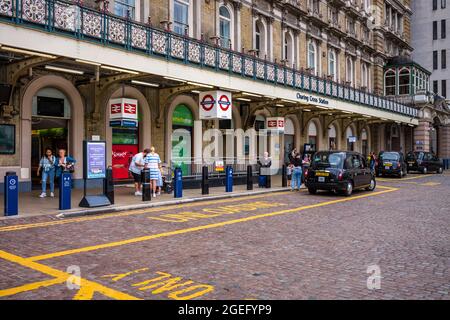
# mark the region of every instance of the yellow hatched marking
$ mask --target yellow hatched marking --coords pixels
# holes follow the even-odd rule
[[[29,257],[28,261],[38,261],[69,255],[86,252],[132,244],[155,239],[167,237],[220,227],[245,222],[270,217],[286,214],[294,213],[305,210],[354,200],[379,195],[398,190],[398,188],[393,188],[384,186],[380,186],[384,191],[373,192],[361,195],[338,199],[295,208],[288,209],[267,213],[236,219],[210,224],[187,228],[134,238],[102,244],[61,251],[37,256]]]
[[[85,299],[92,298],[95,292],[102,294],[110,298],[128,300],[137,300],[138,298],[116,290],[107,287],[95,282],[83,278],[77,277],[73,275],[27,259],[7,252],[0,249],[0,258],[20,265],[45,274],[54,277],[54,279],[32,283],[18,287],[6,289],[0,291],[0,296],[6,296],[37,289],[39,288],[62,283],[66,281],[70,278],[75,280],[78,279],[80,283],[80,288],[74,297],[74,299]]]

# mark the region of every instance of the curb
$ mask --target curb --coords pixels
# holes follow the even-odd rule
[[[213,196],[200,197],[166,201],[162,202],[151,203],[151,202],[142,204],[128,205],[95,209],[85,209],[76,211],[59,213],[55,216],[58,218],[67,218],[91,215],[113,213],[121,211],[126,211],[138,209],[142,209],[174,205],[187,203],[198,202],[222,199],[233,198],[263,194],[270,193],[287,191],[289,188],[278,188],[274,189],[256,191],[217,195]]]

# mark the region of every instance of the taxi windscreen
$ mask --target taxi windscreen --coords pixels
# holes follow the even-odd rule
[[[312,166],[314,169],[319,168],[331,168],[342,169],[344,164],[345,154],[341,152],[332,153],[328,152],[319,152],[314,155],[312,163]]]

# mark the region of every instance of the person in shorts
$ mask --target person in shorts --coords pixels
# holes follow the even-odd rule
[[[129,168],[129,171],[133,178],[135,187],[135,196],[142,196],[141,185],[141,172],[145,165],[145,161],[144,160],[147,155],[150,151],[150,149],[144,149],[143,151],[138,153],[132,157]]]
[[[156,190],[157,184],[160,176],[161,174],[161,160],[159,155],[155,151],[155,147],[152,146],[149,153],[146,156],[144,160],[145,162],[145,167],[150,169],[150,177],[151,187],[153,195],[153,197],[157,197]]]

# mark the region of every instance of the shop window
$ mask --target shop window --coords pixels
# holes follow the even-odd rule
[[[7,124],[0,124],[0,154],[14,154],[15,152],[15,125]]]

